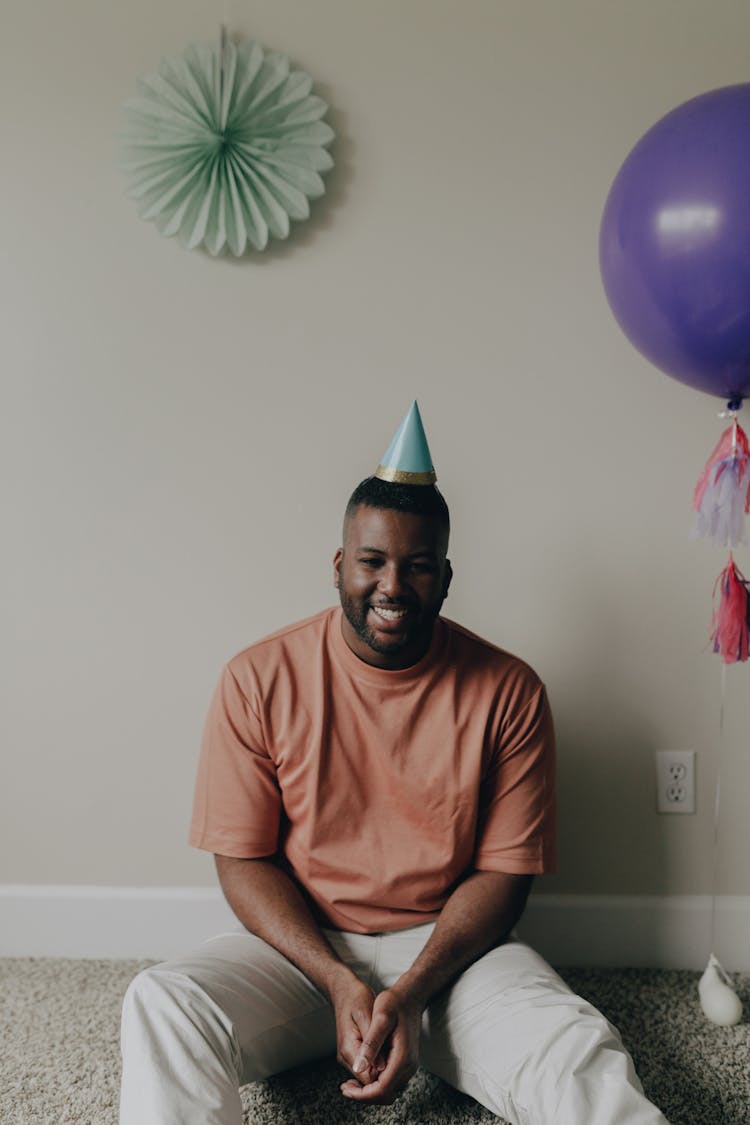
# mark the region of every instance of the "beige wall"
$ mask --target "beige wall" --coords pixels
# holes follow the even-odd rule
[[[747,3],[439,0],[259,0],[229,3],[231,29],[289,54],[330,101],[339,139],[328,198],[290,244],[238,263],[185,251],[138,219],[115,164],[120,105],[162,56],[217,33],[223,6],[184,0],[119,3],[44,0],[5,12],[2,40],[2,163],[4,590],[9,597],[0,797],[0,883],[186,884],[212,882],[211,863],[184,844],[202,718],[220,665],[246,643],[333,600],[329,566],[348,489],[373,468],[413,395],[419,397],[442,487],[453,507],[455,580],[447,612],[534,663],[550,687],[560,739],[561,873],[544,884],[551,891],[699,893],[710,887],[713,790],[719,724],[720,664],[704,650],[721,550],[689,541],[691,487],[718,434],[717,402],[656,373],[623,339],[605,304],[597,268],[597,228],[608,186],[628,150],[657,117],[694,94],[749,77]],[[742,823],[750,783],[748,667],[728,674],[720,891],[749,894],[750,825]],[[653,749],[691,747],[699,752],[698,816],[657,818],[653,810]]]

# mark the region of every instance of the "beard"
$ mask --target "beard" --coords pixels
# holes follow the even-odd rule
[[[339,588],[340,601],[344,615],[361,640],[375,652],[385,655],[399,652],[419,638],[431,634],[432,626],[438,610],[427,619],[424,614],[415,615],[414,619],[402,633],[383,638],[376,635],[369,625],[367,619],[369,603],[349,597],[341,584]]]

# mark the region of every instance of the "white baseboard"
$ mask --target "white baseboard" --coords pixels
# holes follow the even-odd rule
[[[712,898],[708,895],[644,896],[574,895],[539,895],[531,897],[527,910],[518,928],[520,935],[556,966],[642,967],[703,970],[710,954]],[[750,896],[727,895],[716,898],[713,951],[729,972],[750,972]]]
[[[0,885],[0,956],[22,956],[108,959],[164,959],[188,950],[214,934],[236,927],[238,923],[217,887],[117,887],[78,885]]]
[[[0,957],[35,957],[163,959],[187,950],[206,938],[238,925],[217,887],[133,887],[0,885]],[[533,894],[518,933],[556,966],[618,966],[703,969],[709,955],[711,896],[614,896]],[[722,896],[717,899],[715,952],[728,971],[750,971],[750,896]]]

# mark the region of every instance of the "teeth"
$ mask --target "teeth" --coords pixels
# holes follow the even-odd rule
[[[392,609],[384,607],[377,607],[373,606],[374,611],[386,619],[391,620],[396,620],[406,615],[407,611],[406,609]]]

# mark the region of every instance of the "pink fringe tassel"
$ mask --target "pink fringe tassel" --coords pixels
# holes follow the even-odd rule
[[[718,606],[714,609],[711,640],[713,644],[713,651],[721,655],[725,664],[747,661],[749,652],[750,632],[750,611],[749,584],[736,566],[730,553],[729,562],[715,583],[714,592],[714,603],[718,587],[720,593]]]
[[[746,541],[745,516],[750,510],[750,447],[747,436],[736,420],[722,435],[705,466],[694,491],[693,506],[697,513],[693,535],[710,537],[714,542],[731,548]]]

